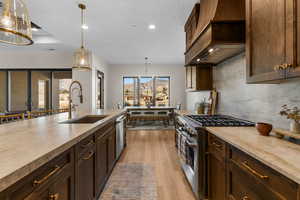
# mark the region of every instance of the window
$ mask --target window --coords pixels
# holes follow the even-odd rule
[[[169,93],[170,81],[170,77],[156,77],[155,82],[155,105],[158,106],[168,106],[169,104]]]
[[[61,108],[66,108],[67,103],[68,99],[68,95],[64,94],[68,88],[72,80],[72,71],[69,69],[54,70],[52,69],[25,69],[0,69],[0,113],[7,112],[20,112],[36,110],[43,109],[51,109],[55,110]],[[61,90],[58,88],[65,88]]]
[[[52,88],[52,99],[53,109],[64,109],[68,108],[69,98],[69,89],[70,85],[72,82],[72,72],[70,71],[58,71],[53,73]]]
[[[46,99],[45,94],[46,96],[46,81],[44,80],[39,80],[38,83],[38,108],[41,109],[45,109],[45,106],[46,102],[45,104]]]
[[[64,109],[68,108],[69,100],[69,87],[72,81],[72,79],[60,79],[59,82],[59,107],[60,109]]]
[[[124,106],[134,106],[138,105],[138,78],[136,77],[124,77],[123,80],[123,102]]]
[[[151,77],[141,77],[139,83],[139,105],[141,106],[145,106],[149,104],[152,104],[153,100],[153,78]]]
[[[170,86],[170,77],[162,77],[158,76],[156,77],[123,77],[123,102],[124,106],[145,106],[149,103],[156,106],[169,106]]]
[[[34,70],[36,71],[31,71],[31,110],[47,110],[51,108],[50,95],[50,88],[51,72],[49,71],[40,71]]]

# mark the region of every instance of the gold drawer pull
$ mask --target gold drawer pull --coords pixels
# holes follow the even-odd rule
[[[53,170],[47,175],[41,179],[39,180],[34,180],[33,184],[34,186],[39,185],[43,183],[47,180],[52,176],[57,173],[60,169],[60,166],[56,165],[58,166],[55,166],[54,170]]]
[[[83,160],[89,160],[94,154],[94,152],[92,151],[90,151],[88,156],[84,157],[83,156]]]
[[[222,149],[222,145],[217,143],[215,140],[214,142],[211,143],[216,147],[221,150]]]
[[[49,196],[49,200],[58,200],[59,198],[59,193],[54,194]]]
[[[243,195],[242,200],[249,200],[251,199],[247,196],[244,196]]]
[[[250,167],[247,161],[244,161],[242,164],[247,170],[261,179],[265,179],[264,180],[269,178],[270,177],[261,174],[255,170]]]
[[[85,148],[89,147],[89,146],[94,144],[94,141],[92,139],[90,142],[84,145],[81,145],[82,148]]]

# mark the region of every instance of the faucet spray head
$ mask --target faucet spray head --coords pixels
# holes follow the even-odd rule
[[[81,105],[83,102],[83,96],[81,95],[79,96],[80,100]]]

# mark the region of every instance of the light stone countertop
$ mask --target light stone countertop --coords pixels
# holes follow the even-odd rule
[[[259,135],[255,127],[206,127],[206,130],[211,133],[228,143],[237,148],[248,154],[258,160],[292,180],[299,184],[300,184],[300,145],[295,144],[288,141],[276,138],[273,133],[269,137]],[[175,112],[180,115],[185,115],[194,114],[193,112],[184,110],[179,111]]]
[[[248,154],[258,160],[277,171],[292,180],[299,184],[300,184],[300,145],[295,144],[288,141],[276,138],[272,133],[271,136],[260,136],[255,127],[207,127],[206,129],[211,133],[237,148]]]
[[[93,124],[61,124],[60,122],[66,121],[68,117],[68,113],[64,113],[43,117],[0,125],[0,192],[4,190],[13,184],[71,147],[95,131],[107,122],[112,120],[125,112],[125,110],[96,110],[91,112],[77,114],[72,118],[79,118],[88,115],[107,115],[109,116]]]

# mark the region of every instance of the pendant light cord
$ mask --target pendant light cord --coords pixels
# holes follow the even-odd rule
[[[84,33],[83,29],[84,19],[84,12],[82,7],[81,9],[81,48],[84,48]]]

